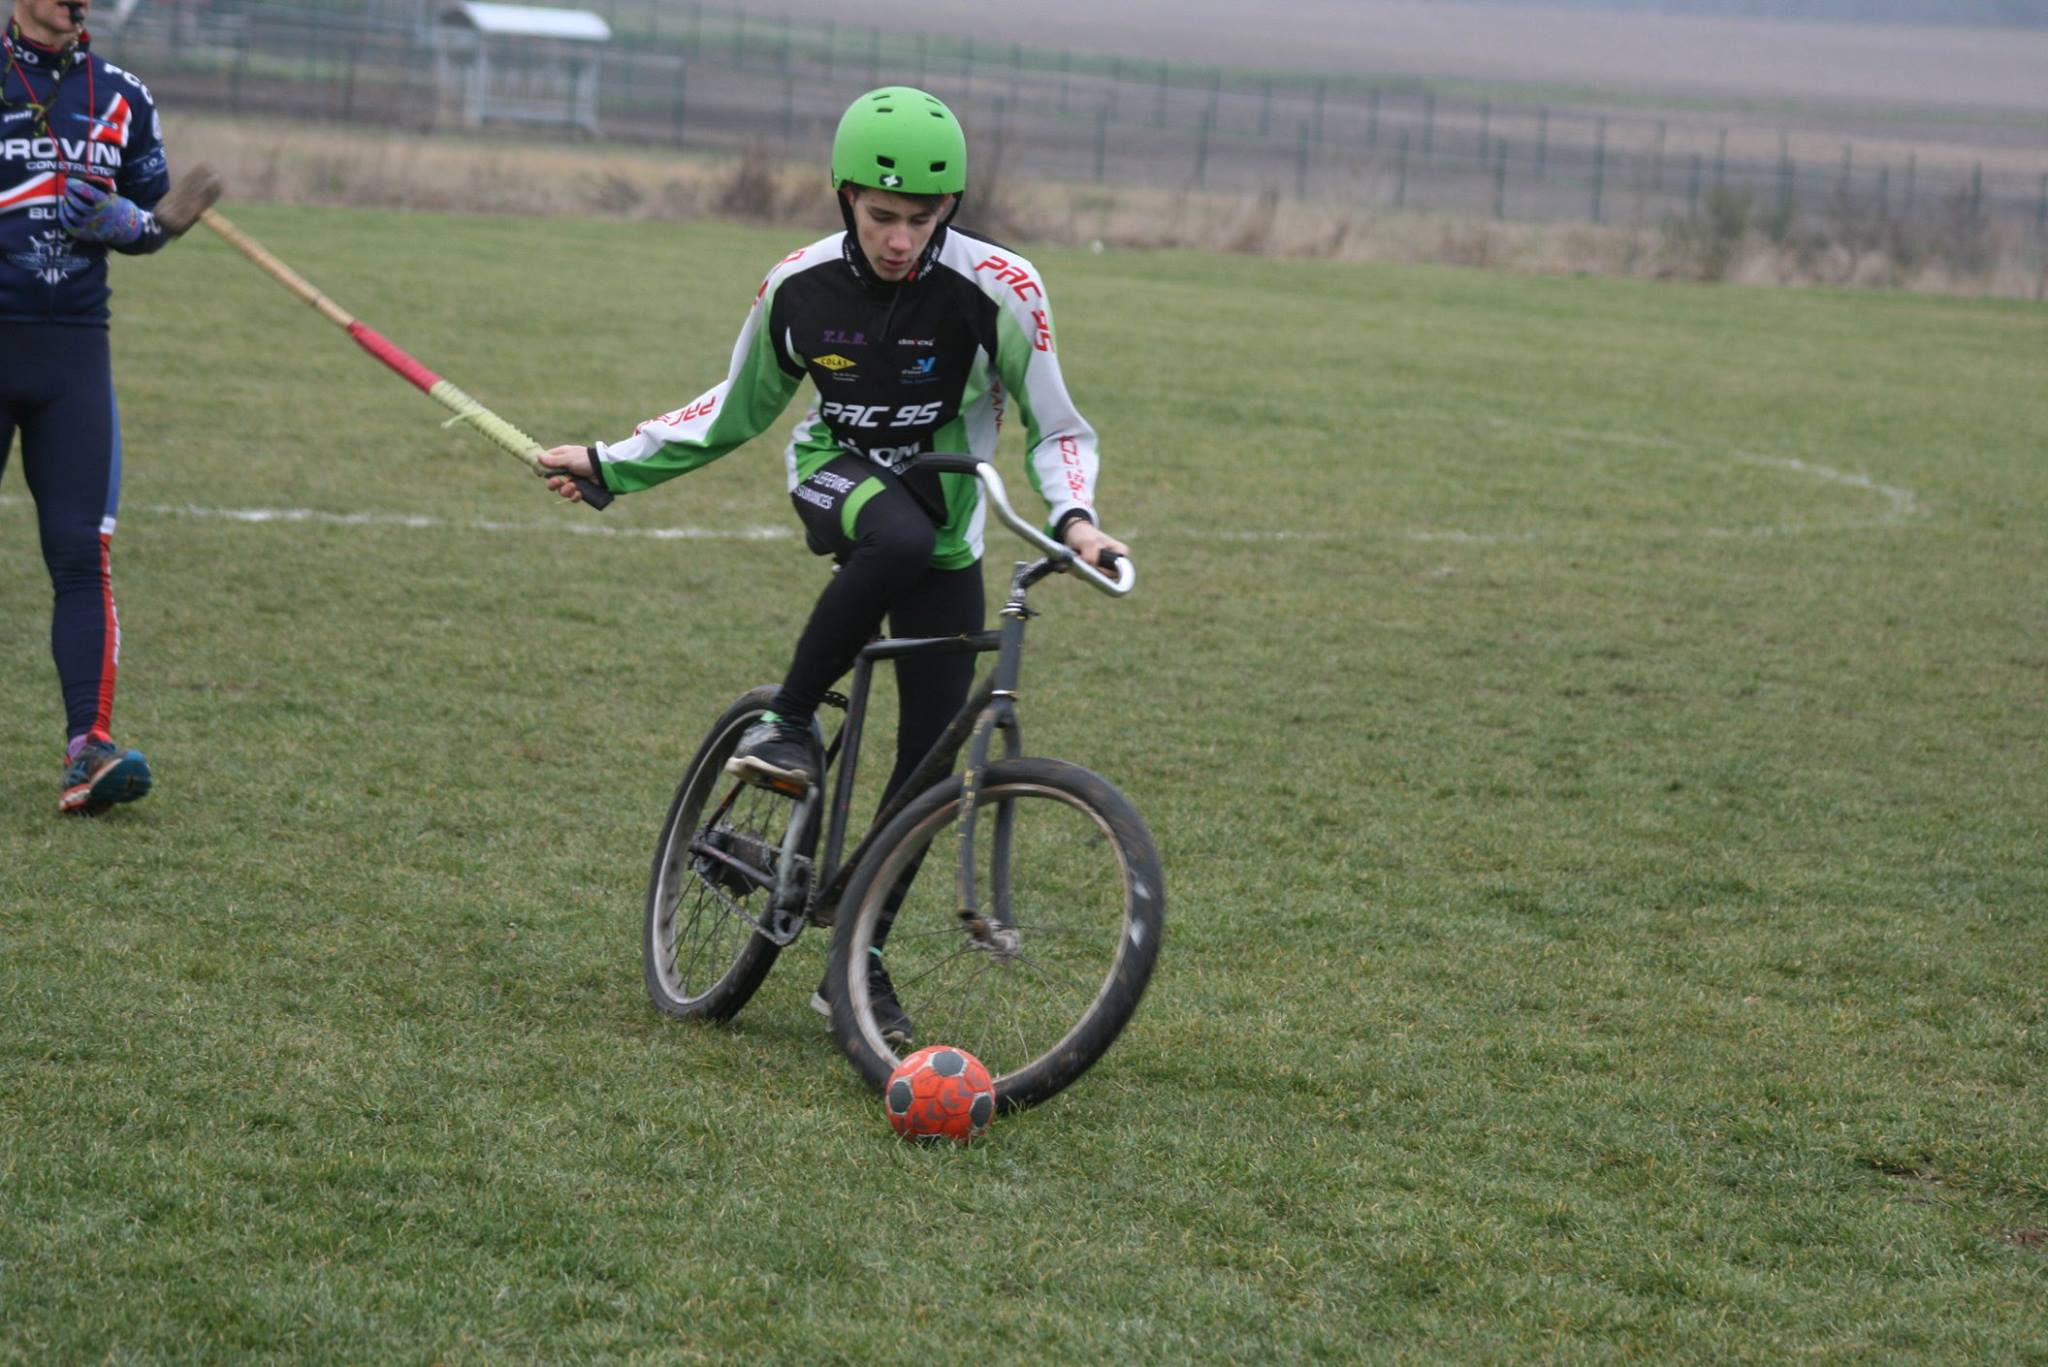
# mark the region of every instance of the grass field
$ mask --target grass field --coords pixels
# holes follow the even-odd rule
[[[901,1146],[806,1005],[825,940],[806,936],[730,1029],[669,1023],[643,999],[637,919],[656,822],[697,736],[739,689],[777,676],[821,571],[792,538],[777,450],[760,447],[599,515],[560,504],[219,244],[198,234],[158,259],[118,265],[116,351],[129,456],[116,566],[126,638],[118,730],[157,765],[161,793],[96,824],[53,818],[60,740],[43,576],[19,471],[0,486],[0,701],[19,720],[0,737],[0,1359],[679,1360],[1852,1359],[2048,1361],[2048,1127],[2043,1127],[2048,795],[2048,313],[2025,305],[1156,255],[1044,255],[1071,383],[1105,438],[1104,507],[1145,568],[1128,601],[1047,585],[1024,684],[1027,741],[1110,774],[1148,816],[1169,874],[1167,953],[1132,1030],[1081,1085],[960,1152]],[[235,217],[350,308],[546,441],[618,435],[715,379],[759,274],[793,243],[754,230],[248,207]]]

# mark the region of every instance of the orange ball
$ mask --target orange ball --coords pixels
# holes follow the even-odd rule
[[[892,1127],[905,1139],[967,1143],[985,1133],[996,1110],[994,1086],[986,1067],[969,1052],[950,1045],[934,1044],[918,1050],[903,1060],[890,1076],[884,1090],[885,1107]]]

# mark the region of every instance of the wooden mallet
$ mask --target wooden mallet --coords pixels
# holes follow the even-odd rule
[[[436,374],[400,347],[353,316],[214,209],[222,188],[218,176],[201,164],[181,178],[154,210],[159,225],[176,237],[200,222],[354,339],[360,347],[543,477],[566,476],[575,486],[584,502],[599,510],[610,504],[615,495],[598,483],[543,463],[544,450],[536,441],[452,383]]]

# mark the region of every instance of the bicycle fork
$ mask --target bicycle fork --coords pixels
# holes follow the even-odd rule
[[[971,945],[1004,961],[1014,959],[1022,948],[1011,901],[1010,852],[1015,820],[1014,804],[1006,800],[996,803],[990,858],[992,913],[984,915],[977,886],[975,850],[981,793],[996,736],[1002,736],[1002,759],[1015,758],[1022,754],[1021,728],[1016,709],[1025,623],[1032,614],[1024,596],[1029,583],[1042,574],[1044,562],[1017,565],[1010,596],[1001,611],[1000,645],[991,685],[991,698],[974,726],[963,780],[960,818],[956,825],[958,917]]]

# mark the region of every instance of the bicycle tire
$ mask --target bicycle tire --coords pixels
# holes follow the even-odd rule
[[[797,807],[789,797],[727,777],[722,769],[744,730],[769,708],[776,690],[763,686],[743,695],[713,725],[680,780],[655,847],[643,919],[643,965],[649,1000],[664,1013],[684,1019],[727,1020],[751,999],[779,955],[780,947],[759,931],[756,918],[765,910],[770,893],[691,855],[691,840],[707,835],[733,851],[760,857],[780,844]],[[710,827],[704,826],[706,805],[724,790]]]
[[[988,766],[977,794],[976,848],[977,882],[984,916],[998,905],[987,868],[997,856],[997,813],[1010,811],[1011,925],[1018,939],[1010,954],[974,943],[958,917],[958,846],[938,838],[955,828],[962,805],[963,778],[956,774],[925,791],[893,820],[852,875],[838,906],[828,972],[834,1033],[865,1083],[880,1092],[901,1056],[883,1040],[868,994],[870,953],[879,935],[889,946],[883,958],[917,1037],[902,1052],[942,1040],[980,1056],[995,1080],[998,1108],[1008,1112],[1045,1101],[1076,1081],[1105,1053],[1132,1017],[1157,965],[1166,895],[1157,849],[1138,811],[1107,781],[1080,766],[1046,758],[1015,758]],[[910,879],[890,929],[882,932],[893,890],[908,871]]]

